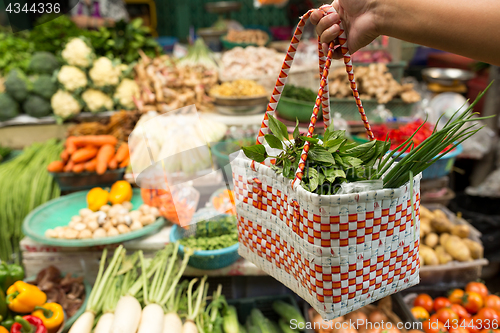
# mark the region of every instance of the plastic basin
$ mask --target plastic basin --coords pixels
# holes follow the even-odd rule
[[[297,118],[301,122],[305,123],[310,121],[314,106],[314,102],[306,102],[293,99],[281,96],[279,103],[278,102],[277,111],[280,117],[287,120],[293,121],[295,122]],[[322,118],[321,107],[318,116],[319,120]]]

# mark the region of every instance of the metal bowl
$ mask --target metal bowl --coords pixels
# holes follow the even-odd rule
[[[206,3],[205,8],[208,12],[218,14],[222,14],[235,11],[239,11],[241,9],[242,3],[238,1],[221,1],[217,2]]]
[[[429,83],[436,83],[447,86],[454,86],[459,84],[463,84],[474,77],[474,73],[472,72],[459,69],[449,68],[427,68],[422,71],[422,75],[424,79]]]

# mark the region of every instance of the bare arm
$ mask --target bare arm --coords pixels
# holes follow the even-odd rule
[[[366,45],[379,35],[384,35],[462,55],[496,65],[500,65],[500,1],[492,0],[477,0],[473,1],[461,0],[339,0],[333,3],[345,24],[348,35],[348,44],[350,51],[354,52]],[[316,30],[326,44],[338,36],[338,14],[325,16],[319,11],[315,11],[311,17],[311,22],[317,25]],[[337,51],[336,58],[341,57]]]

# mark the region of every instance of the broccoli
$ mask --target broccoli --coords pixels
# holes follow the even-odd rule
[[[23,109],[25,113],[33,117],[39,118],[50,115],[52,112],[52,110],[50,102],[43,98],[36,95],[30,95],[23,104]]]
[[[32,81],[33,83],[32,92],[37,95],[49,100],[55,93],[57,90],[57,86],[51,76],[47,75],[41,75],[37,77]]]
[[[59,68],[59,63],[56,57],[52,53],[46,52],[35,52],[32,57],[29,66],[29,71],[35,74],[46,74],[51,75],[55,70]]]
[[[12,118],[18,115],[19,113],[19,107],[15,100],[7,94],[5,93],[0,93],[0,121],[4,121]]]
[[[19,69],[14,69],[9,72],[4,84],[5,86],[5,91],[14,99],[19,102],[24,101],[28,95],[29,87],[28,89],[29,82],[27,78],[23,72]]]

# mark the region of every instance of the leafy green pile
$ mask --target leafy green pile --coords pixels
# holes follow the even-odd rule
[[[384,188],[397,188],[403,185],[452,150],[458,145],[481,129],[473,125],[464,126],[469,122],[486,118],[474,117],[472,109],[492,84],[480,94],[467,110],[459,115],[457,111],[441,130],[437,130],[437,124],[430,136],[416,147],[412,139],[419,129],[403,143],[388,154],[391,144],[388,138],[384,141],[375,140],[359,145],[346,139],[344,131],[340,130],[335,131],[332,126],[326,130],[322,142],[316,134],[311,138],[299,136],[298,123],[293,133],[293,141],[289,140],[286,125],[269,115],[269,127],[272,133],[265,135],[265,139],[271,148],[282,150],[277,156],[270,156],[263,145],[255,145],[241,148],[247,157],[257,162],[262,162],[269,157],[276,158],[276,163],[273,167],[276,173],[280,174],[289,179],[294,179],[306,140],[311,143],[301,185],[304,189],[313,193],[324,195],[331,195],[337,193],[343,183],[382,179]],[[409,150],[408,154],[401,159],[402,153]]]
[[[56,55],[63,49],[68,40],[74,37],[85,36],[91,32],[78,28],[68,15],[62,15],[58,16],[55,14],[45,14],[38,19],[34,27],[30,33],[29,38],[33,43],[35,51],[44,51],[52,53]]]
[[[4,76],[14,68],[19,68],[25,71],[27,70],[30,62],[31,56],[35,49],[34,44],[29,38],[29,33],[25,32],[20,32],[16,34],[12,34],[11,32],[4,32],[0,31],[0,76]]]
[[[291,85],[286,85],[283,90],[282,95],[284,97],[285,97],[301,101],[310,102],[314,103],[316,99],[317,95],[317,94],[310,89],[295,86]]]
[[[198,222],[196,225],[196,230],[195,235],[181,239],[180,244],[194,250],[215,250],[225,248],[233,245],[238,242],[238,237],[235,216],[225,216]]]

